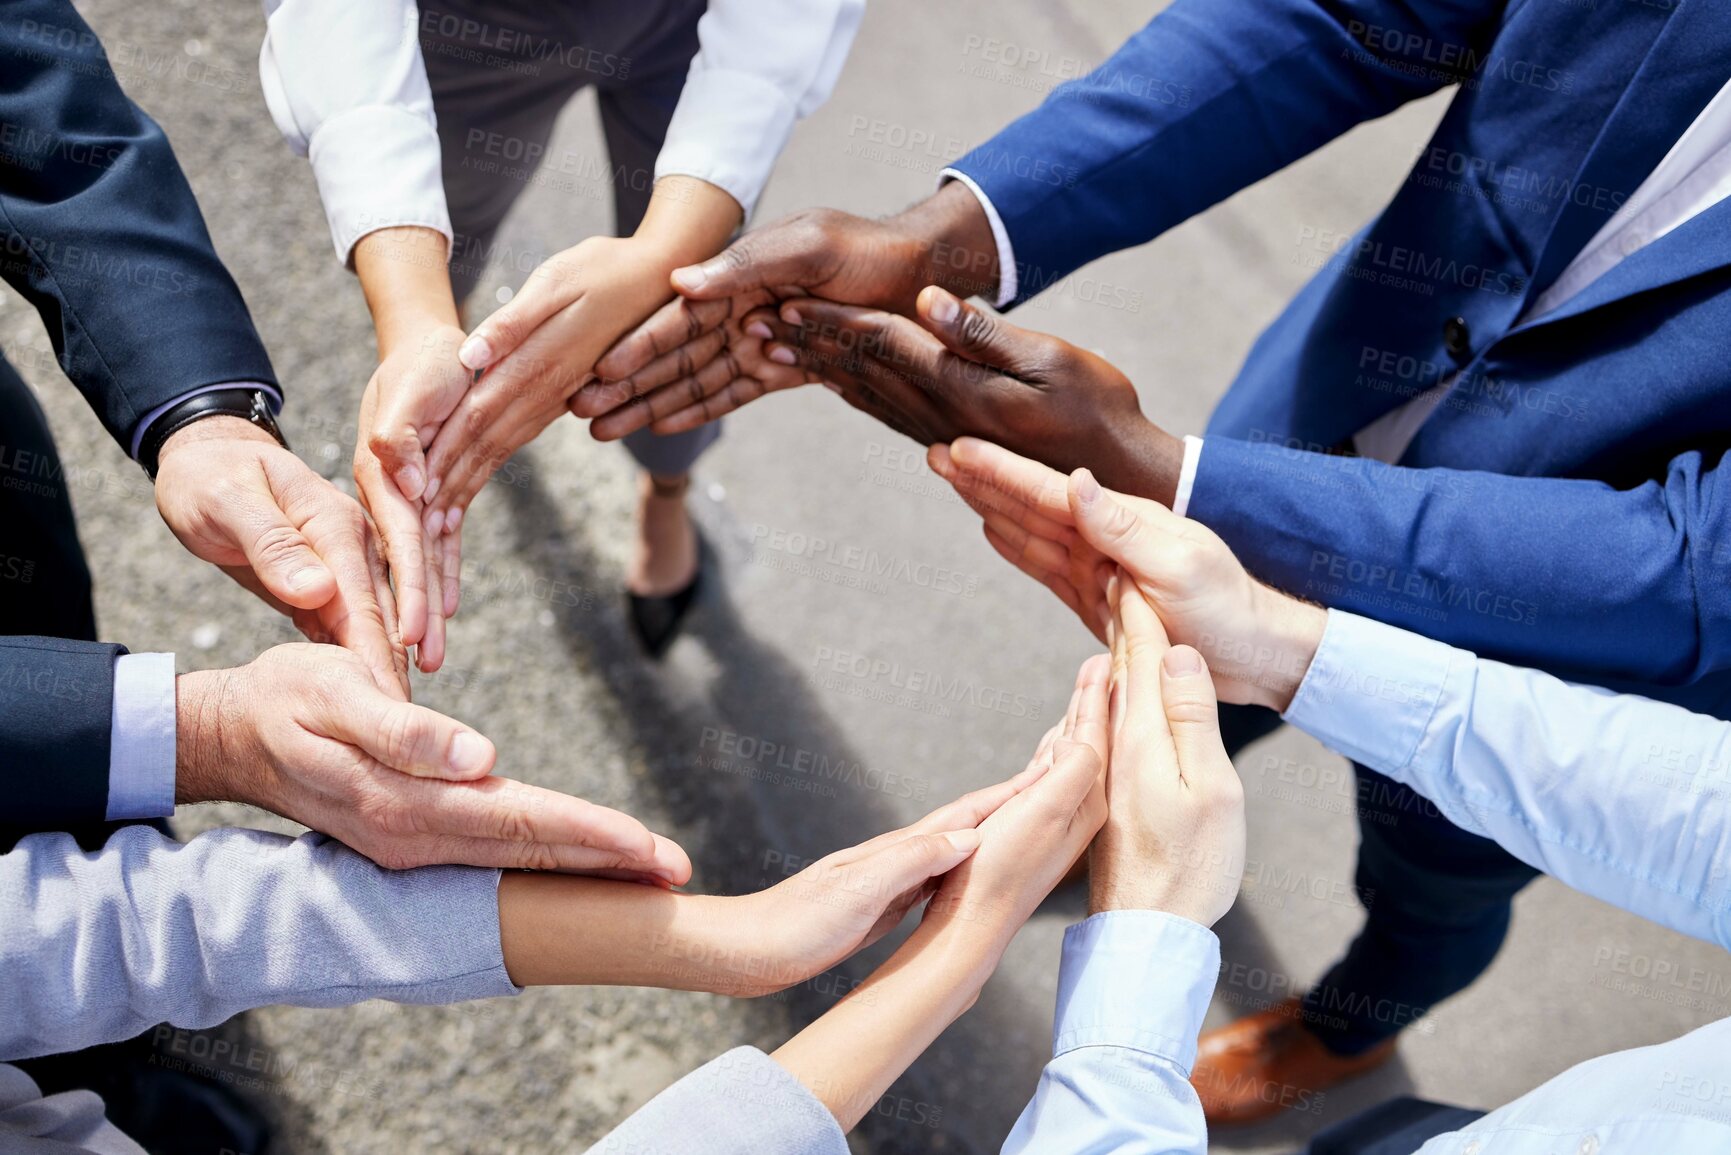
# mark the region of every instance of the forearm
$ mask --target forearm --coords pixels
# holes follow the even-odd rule
[[[628,882],[546,873],[508,872],[499,887],[500,934],[506,970],[518,985],[629,985],[751,996],[784,986],[793,980],[773,959],[753,947],[739,925],[735,899],[682,893]]]
[[[354,247],[354,265],[374,321],[381,360],[405,342],[414,342],[434,326],[457,326],[460,320],[447,267],[448,244],[443,234],[428,228],[406,226],[376,230],[365,235]]]
[[[1731,945],[1731,885],[1722,866],[1731,854],[1731,724],[1669,704],[1572,685],[1541,671],[1513,667],[1365,619],[1335,612],[1286,719],[1338,751],[1419,791],[1457,826],[1495,841],[1514,856],[1576,889],[1706,941]]]
[[[970,1008],[1000,959],[1008,938],[987,926],[975,926],[962,919],[940,920],[929,917],[881,967],[837,1005],[773,1053],[772,1057],[827,1106],[844,1132],[850,1130],[900,1076],[946,1028]]]
[[[1414,469],[1209,436],[1204,445],[1188,514],[1216,531],[1257,577],[1309,600],[1377,619],[1494,658],[1593,680],[1627,680],[1671,685],[1693,681],[1731,662],[1731,596],[1711,565],[1716,542],[1725,540],[1727,511],[1717,470],[1703,470],[1698,453],[1677,458],[1664,478],[1622,491],[1602,482],[1446,469]]]
[[[246,1009],[274,1004],[335,1008],[374,998],[411,1003],[440,1003],[514,993],[499,954],[495,871],[456,867],[388,872],[338,843],[311,833],[296,840],[241,828],[212,831],[181,845],[146,827],[131,826],[115,834],[98,854],[86,855],[64,834],[32,835],[0,859],[0,904],[12,913],[0,931],[0,1057],[13,1058],[66,1051],[132,1036],[158,1022],[193,1028],[212,1025]]]

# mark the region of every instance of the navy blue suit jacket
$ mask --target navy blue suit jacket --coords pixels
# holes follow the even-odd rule
[[[1443,121],[1392,202],[1358,236],[1333,238],[1307,228],[1294,241],[1319,272],[1259,341],[1211,420],[1188,512],[1219,532],[1259,576],[1288,590],[1512,662],[1731,713],[1731,486],[1721,462],[1731,438],[1731,203],[1722,203],[1630,257],[1554,313],[1522,325],[1516,320],[1644,179],[1731,75],[1731,12],[1721,5],[1652,0],[1579,5],[1548,0],[1177,0],[1093,74],[1073,82],[956,165],[985,189],[1011,233],[1025,297],[1099,255],[1143,242],[1370,118],[1452,83],[1460,86]],[[1326,454],[1364,426],[1455,373],[1455,385],[1396,466]]]
[[[193,194],[160,128],[125,96],[96,37],[67,0],[10,0],[0,11],[0,274],[39,311],[62,367],[124,449],[148,412],[203,385],[248,380],[276,384],[271,366],[238,290],[214,251]],[[12,827],[56,828],[104,819],[107,803],[115,646],[40,638],[0,638],[0,822]],[[14,583],[1,596],[21,599],[31,591]],[[12,528],[0,523],[0,547]],[[0,426],[0,448],[12,442]]]

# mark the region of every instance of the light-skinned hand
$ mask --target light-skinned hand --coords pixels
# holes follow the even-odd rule
[[[1213,683],[1199,652],[1188,646],[1171,646],[1152,604],[1122,570],[1110,584],[1112,616],[1111,749],[1106,779],[1107,817],[1090,851],[1090,913],[1127,909],[1164,911],[1211,927],[1233,905],[1243,877],[1246,838],[1243,787],[1222,742]]]
[[[492,775],[497,754],[489,740],[461,723],[382,691],[358,657],[336,647],[296,644],[272,648],[243,668],[184,674],[177,679],[177,802],[237,801],[259,806],[336,838],[390,869],[445,863],[597,873],[683,884],[692,871],[684,851],[629,816],[559,793]]]
[[[154,495],[160,515],[179,541],[196,556],[219,567],[274,608],[289,615],[310,639],[335,642],[362,658],[378,682],[406,698],[408,690],[393,602],[383,583],[376,542],[362,508],[256,426],[238,417],[210,416],[172,434],[161,448]]]
[[[1121,565],[1155,608],[1173,641],[1201,649],[1210,664],[1223,700],[1285,709],[1301,682],[1326,625],[1326,611],[1275,590],[1252,577],[1218,535],[1200,523],[1175,515],[1161,503],[1106,489],[1084,468],[1068,476],[988,442],[966,438],[929,450],[928,462],[983,519],[986,538],[1003,557],[1054,592],[1104,642],[1110,615],[1104,592],[1109,578]]]

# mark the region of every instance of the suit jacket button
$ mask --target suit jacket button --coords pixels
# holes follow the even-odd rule
[[[1471,334],[1467,321],[1458,315],[1445,321],[1443,328],[1444,347],[1450,357],[1458,363],[1463,364],[1471,358]]]

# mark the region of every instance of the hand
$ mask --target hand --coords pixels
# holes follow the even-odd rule
[[[1020,791],[1002,801],[979,825],[980,849],[944,877],[918,928],[868,980],[773,1054],[775,1059],[827,1106],[844,1132],[850,1129],[929,1043],[972,1005],[1014,935],[1099,829],[1106,811],[1102,771],[1107,742],[1107,662],[1102,655],[1083,665],[1065,720],[1046,735],[1020,780]]]
[[[662,434],[681,432],[717,419],[766,394],[816,382],[817,378],[798,367],[795,352],[770,340],[770,329],[761,319],[746,325],[745,314],[782,298],[767,290],[757,290],[715,301],[672,300],[614,346],[596,365],[597,381],[584,385],[570,403],[571,413],[580,418],[595,418],[590,431],[598,440],[613,440],[646,427]]]
[[[661,310],[614,347],[596,370],[605,382],[621,383],[634,378],[639,391],[600,390],[584,400],[580,415],[601,416],[606,402],[625,405],[650,388],[669,388],[653,417],[671,416],[679,410],[672,402],[683,395],[689,405],[707,399],[710,420],[772,390],[732,386],[735,380],[762,381],[752,372],[728,374],[718,367],[700,375],[723,351],[742,357],[735,330],[724,341],[715,335],[719,326],[741,326],[752,309],[796,296],[817,295],[835,301],[906,313],[923,286],[938,283],[964,295],[997,291],[997,249],[989,221],[977,198],[960,182],[950,182],[929,198],[890,220],[876,221],[828,209],[807,210],[750,233],[705,263],[674,270],[671,281],[689,307]],[[781,375],[779,389],[804,382]],[[630,430],[610,424],[610,437]],[[638,376],[659,360],[657,370],[648,376]]]
[[[1125,574],[1111,583],[1113,609],[1111,753],[1107,775],[1108,816],[1090,851],[1090,913],[1123,909],[1161,910],[1211,927],[1233,904],[1243,877],[1246,835],[1242,785],[1222,742],[1213,687],[1200,653],[1188,646],[1170,647],[1154,606]]]
[[[982,951],[983,974],[989,974],[1012,937],[1077,860],[1106,819],[1107,800],[1103,776],[1109,749],[1108,659],[1099,654],[1082,664],[1065,718],[1046,733],[1023,774],[1029,781],[980,824],[981,847],[969,860],[946,876],[932,899],[924,921],[940,931],[965,926]]]
[[[217,566],[273,607],[288,614],[310,639],[333,641],[361,657],[381,686],[391,687],[406,699],[408,688],[394,610],[365,514],[356,502],[339,491],[261,429],[238,417],[215,416],[196,421],[171,435],[161,448],[155,494],[160,515],[179,541],[194,555]]]
[[[428,484],[424,454],[468,390],[473,376],[456,358],[465,334],[453,324],[434,322],[388,344],[381,338],[383,357],[363,395],[353,469],[359,498],[376,525],[393,578],[403,642],[418,645],[417,661],[424,673],[440,669],[446,652],[445,619],[458,610],[461,561],[460,510],[434,528],[420,501]]]
[[[542,263],[515,297],[476,328],[458,353],[464,367],[483,373],[434,443],[427,463],[432,477],[426,497],[433,519],[458,517],[494,471],[564,412],[604,351],[673,296],[668,277],[677,265],[714,253],[738,225],[742,209],[727,192],[695,177],[669,176],[657,181],[645,216],[632,238],[592,237]]]
[[[298,644],[276,647],[243,668],[182,675],[177,680],[177,802],[238,801],[262,807],[339,839],[389,869],[441,863],[569,871],[652,878],[670,885],[684,884],[692,871],[683,850],[622,813],[491,774],[497,754],[488,739],[450,719],[380,691],[357,658],[333,647]]]
[[[747,956],[773,960],[773,966],[739,974],[734,984],[711,988],[738,995],[757,995],[779,990],[819,974],[873,943],[898,926],[908,912],[924,903],[937,890],[937,879],[971,856],[982,839],[978,826],[1038,779],[1050,765],[1038,756],[1026,769],[1005,782],[962,796],[910,825],[822,858],[792,877],[761,892],[726,901],[725,921]],[[1056,727],[1041,749],[1050,747]]]
[[[985,536],[1002,556],[1053,591],[1102,641],[1106,640],[1111,611],[1105,596],[1107,581],[1121,565],[1154,607],[1173,641],[1201,649],[1213,668],[1221,696],[1225,701],[1265,705],[1283,713],[1304,677],[1326,625],[1326,611],[1279,592],[1252,578],[1222,540],[1203,524],[1177,516],[1160,503],[1101,488],[1087,469],[1069,477],[989,443],[965,437],[949,447],[934,446],[927,460],[984,519]]]
[[[1134,386],[1106,360],[1054,337],[1021,329],[934,286],[920,293],[917,319],[814,300],[795,300],[782,305],[778,316],[762,311],[747,318],[748,325],[763,321],[779,343],[796,347],[803,368],[840,386],[846,398],[923,444],[947,442],[964,435],[982,437],[1067,471],[1086,463],[1110,483],[1171,502],[1183,456],[1182,442],[1149,422],[1142,415]]]

